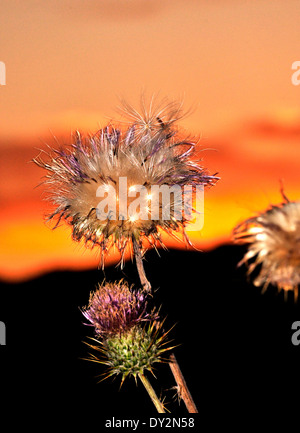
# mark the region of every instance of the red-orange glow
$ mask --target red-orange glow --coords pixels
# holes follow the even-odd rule
[[[43,201],[38,198],[34,201],[22,202],[18,204],[12,203],[3,210],[0,231],[1,244],[0,255],[0,278],[13,281],[29,278],[44,272],[59,269],[77,269],[96,268],[99,263],[99,252],[96,248],[92,250],[88,250],[81,244],[76,243],[71,240],[71,228],[64,224],[52,231],[49,225],[44,222],[43,213],[47,206]],[[231,232],[235,225],[272,204],[279,203],[281,199],[275,171],[273,184],[260,188],[259,180],[255,183],[249,183],[249,175],[234,188],[237,174],[228,175],[227,170],[233,170],[232,164],[223,162],[224,176],[215,187],[205,192],[204,213],[204,226],[201,232],[187,231],[191,241],[196,248],[202,250],[210,249],[231,240]],[[162,241],[170,248],[186,248],[184,241],[176,240],[162,233]],[[299,195],[299,190],[296,183],[290,182],[286,191],[291,200],[295,200]],[[111,251],[106,261],[107,265],[115,263],[119,260],[118,252]]]

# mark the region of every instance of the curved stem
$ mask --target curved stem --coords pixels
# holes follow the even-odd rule
[[[141,253],[140,247],[134,235],[133,234],[132,239],[133,247],[136,264],[139,276],[143,289],[148,292],[151,292],[151,285],[147,278],[144,270],[142,254]]]
[[[179,395],[183,400],[189,413],[198,413],[197,407],[194,402],[178,363],[173,352],[169,357],[169,365],[172,372],[177,385]],[[140,248],[134,236],[132,236],[132,239],[137,268],[140,280],[143,287],[146,291],[151,292],[151,285],[146,276],[143,264],[142,259]]]
[[[156,394],[152,386],[149,381],[145,376],[144,374],[140,373],[138,375],[140,379],[148,393],[150,397],[158,412],[159,413],[165,413],[164,405],[163,404],[159,399]]]

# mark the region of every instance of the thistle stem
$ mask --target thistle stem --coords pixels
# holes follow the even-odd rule
[[[164,405],[163,404],[159,399],[156,394],[152,386],[149,381],[145,376],[144,374],[140,373],[138,375],[140,379],[148,393],[150,397],[158,412],[159,413],[165,413]]]
[[[183,399],[187,409],[189,413],[198,413],[198,411],[190,392],[188,388],[183,375],[180,368],[175,356],[173,352],[169,357],[169,365],[177,384],[178,388],[179,396]]]
[[[169,357],[169,365],[177,385],[180,396],[183,400],[189,413],[198,413],[197,407],[194,402],[178,363],[173,352]],[[140,248],[134,236],[132,236],[132,240],[136,262],[138,272],[141,283],[144,289],[149,292],[151,291],[151,285],[146,276],[143,264]]]
[[[136,264],[139,276],[143,289],[148,292],[151,292],[151,285],[147,278],[145,273],[143,264],[143,260],[140,247],[134,235],[133,234],[132,239],[133,247]]]

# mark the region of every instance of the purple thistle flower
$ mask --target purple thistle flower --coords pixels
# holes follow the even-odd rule
[[[83,315],[91,324],[95,329],[96,334],[104,338],[117,334],[121,334],[127,331],[133,327],[143,322],[150,322],[158,319],[158,314],[153,310],[147,313],[147,297],[146,293],[140,290],[131,290],[126,282],[122,281],[102,284],[95,292],[91,293],[88,306],[83,309]]]

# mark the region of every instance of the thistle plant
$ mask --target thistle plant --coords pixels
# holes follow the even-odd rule
[[[151,312],[148,326],[141,330],[139,322],[148,320],[142,308],[146,307],[142,297],[151,293],[151,285],[147,278],[143,265],[143,257],[148,247],[164,246],[160,234],[163,230],[171,236],[181,235],[187,244],[192,245],[185,230],[193,212],[197,212],[192,199],[182,202],[182,194],[188,190],[193,192],[199,185],[203,188],[213,186],[219,178],[208,173],[196,156],[195,147],[198,142],[180,134],[175,123],[184,116],[181,103],[171,102],[155,105],[152,99],[148,108],[143,101],[140,112],[127,103],[123,103],[122,111],[128,119],[127,126],[123,129],[110,124],[93,135],[85,138],[77,131],[70,149],[51,149],[46,162],[39,156],[33,160],[39,166],[46,170],[45,183],[48,187],[49,199],[55,207],[47,220],[55,222],[54,229],[63,220],[71,226],[73,239],[91,248],[99,247],[102,266],[113,245],[119,251],[121,268],[124,264],[125,251],[130,251],[135,260],[143,292],[136,293],[131,300],[125,289],[119,290],[119,286],[106,286],[92,296],[89,309],[84,310],[85,317],[95,326],[96,332],[102,341],[100,351],[106,354],[112,374],[119,371],[123,374],[125,347],[136,353],[138,345],[141,354],[146,347],[152,362],[157,362],[160,358],[161,341],[158,337],[157,321]],[[174,354],[170,353],[168,361],[179,391],[189,412],[198,412],[196,408]],[[140,356],[146,360],[140,373],[132,359],[128,362],[131,374],[144,378],[142,371],[148,368],[150,361],[145,354]],[[164,199],[163,188],[170,192],[168,199]],[[116,340],[112,340],[104,329],[110,330]],[[118,304],[123,306],[122,311],[117,308]],[[101,302],[105,307],[105,312],[100,306]],[[113,332],[116,326],[119,332]],[[119,355],[112,357],[112,352]]]
[[[90,297],[88,306],[83,309],[83,315],[90,323],[94,327],[96,338],[93,339],[94,343],[88,345],[98,353],[90,355],[90,360],[103,364],[107,367],[106,378],[115,375],[121,375],[121,385],[128,376],[132,376],[136,379],[140,378],[155,406],[160,414],[165,412],[164,406],[157,396],[145,374],[146,370],[153,372],[154,363],[166,362],[162,355],[172,347],[168,347],[167,332],[163,332],[158,313],[154,309],[147,313],[147,295],[141,290],[132,290],[125,281],[119,282],[102,284]]]
[[[287,197],[283,194],[284,201],[281,204],[272,206],[264,212],[262,212],[256,216],[248,219],[240,224],[235,228],[233,233],[235,242],[239,244],[248,244],[248,250],[238,265],[247,264],[248,266],[248,275],[252,273],[260,265],[260,270],[254,281],[254,286],[263,286],[263,293],[269,285],[273,285],[277,287],[279,291],[283,290],[286,299],[289,291],[293,291],[295,301],[298,297],[298,286],[300,282],[300,203],[289,201]],[[248,261],[253,259],[252,263],[248,264]]]

